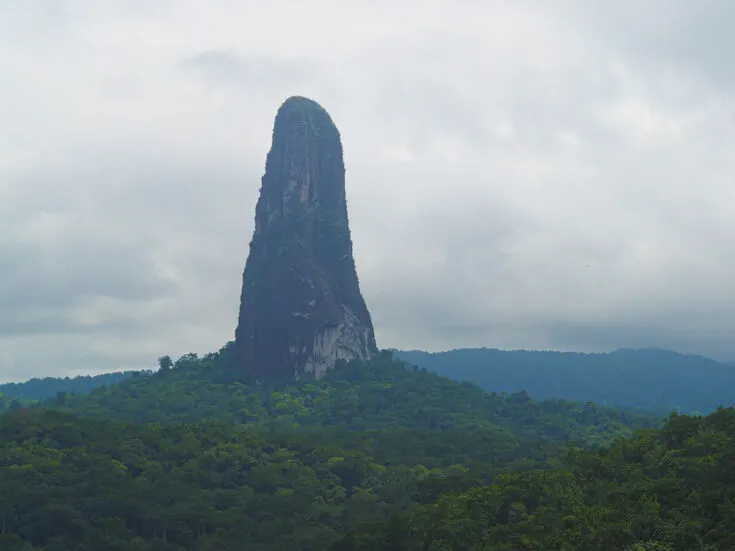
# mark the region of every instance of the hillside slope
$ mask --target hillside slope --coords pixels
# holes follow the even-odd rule
[[[630,427],[652,426],[656,423],[652,417],[598,406],[587,406],[562,400],[536,401],[525,393],[504,396],[490,395],[473,384],[456,382],[396,360],[386,351],[370,362],[340,363],[321,380],[308,379],[264,385],[231,379],[227,371],[232,359],[233,347],[229,344],[217,353],[200,358],[193,354],[181,357],[172,368],[147,377],[132,378],[118,385],[97,388],[86,396],[58,396],[46,404],[58,409],[86,416],[139,422],[192,423],[214,419],[234,426],[259,427],[264,430],[297,430],[334,428],[344,431],[380,431],[391,428],[438,430],[442,432],[462,428],[508,432],[518,438],[546,439],[559,442],[578,441],[599,444],[622,435],[630,434]]]
[[[328,549],[354,527],[367,522],[384,522],[393,514],[408,513],[445,495],[452,495],[489,484],[502,474],[532,469],[553,470],[570,442],[592,447],[632,434],[633,429],[660,425],[657,418],[557,400],[537,403],[525,393],[493,397],[472,384],[460,383],[411,367],[383,354],[368,363],[338,364],[324,379],[287,382],[266,386],[232,379],[230,345],[201,359],[192,354],[180,358],[171,368],[92,391],[88,396],[57,395],[42,407],[31,407],[0,416],[0,458],[0,548],[10,550],[102,549],[136,551]]]

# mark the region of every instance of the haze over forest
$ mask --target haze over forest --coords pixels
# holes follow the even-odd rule
[[[3,77],[0,135],[0,381],[154,367],[158,355],[214,351],[232,335],[244,261],[275,107],[294,93],[315,97],[328,106],[344,135],[351,228],[360,283],[382,347],[430,350],[473,347],[606,351],[622,347],[660,347],[722,359],[735,359],[734,224],[730,206],[735,203],[735,109],[730,52],[735,49],[733,2],[540,2],[375,2],[361,6],[325,0],[308,4],[163,1],[96,3],[32,0],[0,4],[0,71]]]

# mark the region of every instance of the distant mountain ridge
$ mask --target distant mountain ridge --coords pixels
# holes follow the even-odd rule
[[[88,375],[73,377],[54,377],[34,378],[24,382],[0,384],[0,392],[10,397],[41,401],[54,397],[57,393],[62,392],[73,394],[87,394],[96,388],[119,383],[132,377],[137,373],[146,374],[150,372],[125,371],[121,372],[106,373],[92,376]]]
[[[713,411],[720,405],[729,406],[735,404],[735,367],[698,355],[687,355],[663,349],[619,349],[609,353],[587,353],[540,351],[507,351],[486,348],[460,349],[435,353],[419,351],[394,351],[396,356],[405,361],[453,379],[472,382],[491,392],[517,392],[524,390],[537,399],[556,398],[618,406],[677,410],[688,413]]]

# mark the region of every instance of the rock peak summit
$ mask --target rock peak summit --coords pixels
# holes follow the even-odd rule
[[[284,102],[276,113],[271,148],[268,154],[255,216],[255,229],[244,272],[239,319],[235,337],[237,365],[240,370],[264,378],[297,378],[308,373],[318,379],[340,359],[368,359],[377,351],[371,318],[360,291],[352,250],[345,195],[345,172],[340,134],[328,113],[316,101],[295,95]]]

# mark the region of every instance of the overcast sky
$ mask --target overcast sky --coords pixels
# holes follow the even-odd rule
[[[234,335],[243,267],[253,229],[254,209],[277,108],[289,95],[307,95],[324,105],[341,131],[345,153],[350,220],[361,287],[373,316],[379,346],[433,350],[475,346],[601,351],[624,347],[663,347],[728,359],[735,358],[735,212],[735,3],[730,0],[517,1],[473,0],[270,1],[232,0],[25,0],[0,3],[0,381],[155,366],[158,355],[214,351]]]

